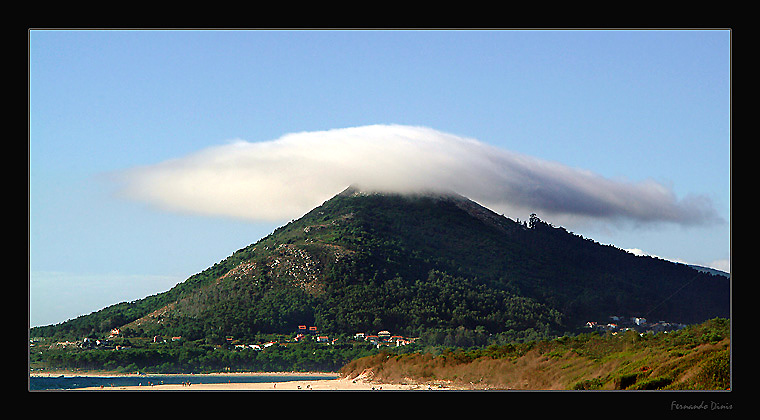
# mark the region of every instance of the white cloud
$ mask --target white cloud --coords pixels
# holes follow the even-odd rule
[[[676,258],[666,258],[656,255],[645,252],[638,248],[634,248],[630,249],[626,249],[624,250],[637,256],[647,256],[660,259],[667,260],[673,262],[684,264],[691,264],[683,260]]]
[[[625,249],[625,251],[626,251],[633,254],[637,256],[650,256],[642,250],[637,248],[633,248],[631,249]]]
[[[681,259],[675,258],[665,258],[652,254],[646,252],[638,248],[633,248],[629,249],[625,249],[625,251],[638,256],[648,256],[661,259],[683,264],[691,265],[692,263],[686,261]],[[713,261],[707,264],[701,264],[697,263],[696,265],[714,269],[730,273],[730,259],[722,259]]]
[[[699,224],[719,220],[707,198],[690,196],[679,200],[669,188],[649,180],[634,182],[609,179],[594,173],[500,149],[474,139],[465,138],[422,127],[391,125],[368,126],[313,132],[292,133],[272,141],[250,142],[240,140],[160,163],[131,169],[118,174],[124,196],[169,210],[253,220],[281,221],[299,217],[353,183],[369,190],[411,192],[422,189],[455,191],[508,216],[524,217],[534,211],[547,220],[547,216],[570,219]]]

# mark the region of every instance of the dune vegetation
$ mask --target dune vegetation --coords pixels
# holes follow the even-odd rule
[[[340,371],[344,378],[359,378],[385,383],[424,383],[463,389],[570,390],[730,390],[731,379],[730,360],[730,321],[718,318],[706,322],[669,333],[641,334],[632,330],[617,334],[583,334],[572,337],[566,336],[558,339],[473,349],[448,349],[435,354],[422,352],[407,354],[395,354],[384,352],[352,361]]]

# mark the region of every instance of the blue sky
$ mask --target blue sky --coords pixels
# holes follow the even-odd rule
[[[533,204],[541,218],[597,241],[669,259],[730,270],[730,32],[725,30],[556,31],[262,31],[56,31],[32,30],[29,34],[29,298],[31,326],[56,323],[118,303],[161,292],[266,235],[306,207],[319,205],[339,184],[366,167],[350,167],[333,159],[355,160],[371,147],[394,147],[396,155],[378,154],[378,162],[404,161],[399,148],[412,126],[433,149],[409,149],[419,157],[440,152],[437,163],[449,159],[443,143],[459,146],[475,141],[479,150],[456,149],[461,162],[484,162],[507,168],[515,156],[531,161],[530,180],[552,180],[549,186],[538,181],[531,191],[557,192],[562,198],[507,203],[522,192],[516,184],[493,203],[509,218],[527,220]],[[277,155],[295,156],[317,143],[329,150],[354,138],[362,136],[353,154],[329,156],[342,173],[314,173],[313,179],[329,179],[320,194],[302,195],[300,206],[279,217],[257,217],[270,192],[254,188],[253,184],[286,185],[291,193],[315,188],[313,183],[271,178],[273,166],[307,174],[315,160],[276,160]],[[230,175],[251,181],[233,185],[236,191],[195,191],[199,196],[172,196],[181,182],[215,171],[212,157],[242,169]],[[575,178],[592,180],[598,201],[586,201],[586,208],[624,202],[614,215],[597,217],[601,212],[573,213],[561,207],[580,195]],[[481,203],[507,178],[495,177],[473,192]],[[273,210],[288,205],[291,195],[265,205]],[[414,177],[444,179],[440,174],[410,172]],[[658,193],[651,206],[627,212]],[[223,207],[242,209],[238,214],[218,210]],[[554,168],[550,176],[539,168]],[[239,202],[242,194],[255,198]],[[219,206],[199,208],[213,201]]]

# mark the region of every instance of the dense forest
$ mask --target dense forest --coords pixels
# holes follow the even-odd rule
[[[86,348],[78,347],[63,348],[44,342],[39,343],[30,354],[30,365],[32,369],[54,369],[96,371],[107,371],[121,373],[183,373],[296,371],[303,372],[318,371],[335,372],[351,360],[376,353],[376,347],[361,343],[332,346],[322,345],[308,339],[300,343],[280,344],[273,345],[261,351],[248,348],[243,350],[236,349],[233,345],[218,346],[205,344],[201,342],[155,343],[148,341],[122,339],[113,341],[110,346]],[[126,345],[116,351],[116,342]]]

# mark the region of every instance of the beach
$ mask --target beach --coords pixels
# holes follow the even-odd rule
[[[145,376],[146,381],[140,385],[130,386],[103,386],[78,388],[71,391],[218,391],[366,391],[388,391],[438,390],[457,389],[441,384],[417,384],[412,382],[400,384],[381,383],[360,377],[355,379],[341,378],[336,378],[337,373],[314,372],[305,373],[297,372],[249,372],[247,373],[196,374],[184,384],[163,384],[150,382],[150,376]],[[241,382],[215,383],[204,383],[208,378],[219,375],[232,376],[238,375],[259,376],[282,376],[293,377],[304,376],[304,380],[290,380],[279,382]],[[111,372],[51,372],[29,374],[35,376],[115,376]],[[315,376],[323,376],[327,379],[313,380]],[[119,374],[123,376],[140,376],[133,374]]]
[[[227,383],[217,384],[191,383],[187,385],[154,385],[132,386],[85,388],[77,389],[86,391],[101,390],[155,391],[306,391],[359,391],[374,390],[378,391],[385,390],[407,390],[422,389],[422,386],[391,384],[376,384],[344,379],[328,379],[324,380],[247,383]]]

